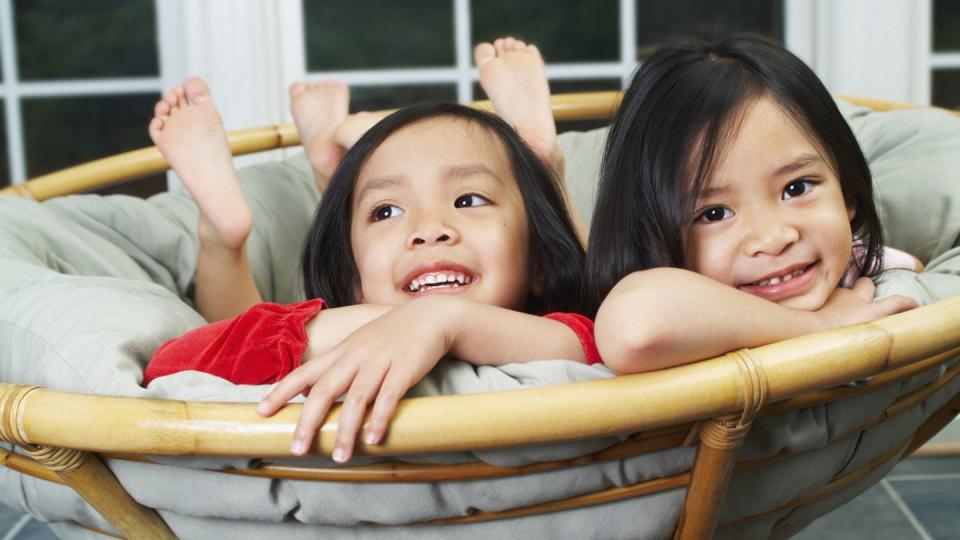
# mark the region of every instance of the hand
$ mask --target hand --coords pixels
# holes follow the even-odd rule
[[[297,394],[306,393],[307,397],[294,432],[291,452],[300,455],[305,455],[336,398],[346,393],[340,413],[333,459],[340,463],[348,461],[352,454],[356,437],[369,403],[375,402],[364,439],[367,444],[379,444],[398,402],[410,387],[422,379],[453,346],[453,339],[446,323],[451,317],[437,310],[450,303],[423,297],[397,307],[359,328],[332,349],[312,357],[278,383],[258,405],[257,413],[270,416]]]
[[[894,295],[874,300],[875,286],[872,280],[866,277],[860,277],[851,289],[837,288],[831,295],[823,307],[815,313],[826,325],[830,329],[878,319],[886,316],[917,308],[917,303],[913,299],[899,295]]]

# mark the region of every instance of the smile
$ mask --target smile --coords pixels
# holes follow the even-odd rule
[[[473,280],[473,276],[460,272],[451,272],[431,272],[425,273],[412,280],[409,284],[405,286],[405,289],[411,292],[418,292],[422,290],[430,290],[440,288],[458,288],[465,285],[469,285]]]
[[[794,278],[799,276],[808,270],[810,266],[806,266],[789,272],[760,281],[749,284],[746,286],[758,286],[762,287],[767,286],[776,285],[782,282],[787,282]]]
[[[817,267],[819,260],[809,264],[795,266],[779,271],[773,275],[768,275],[757,281],[737,286],[742,291],[776,302],[804,293],[813,283],[814,275],[813,269]]]

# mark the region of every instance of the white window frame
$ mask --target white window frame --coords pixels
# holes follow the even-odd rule
[[[13,0],[0,0],[0,50],[2,50],[2,83],[0,83],[0,96],[3,100],[5,115],[5,126],[9,167],[8,174],[12,184],[21,184],[27,180],[26,160],[21,105],[24,99],[39,97],[69,97],[138,94],[160,92],[162,86],[160,77],[110,78],[57,80],[50,80],[39,82],[25,82],[20,80],[18,70],[16,34],[14,20]]]

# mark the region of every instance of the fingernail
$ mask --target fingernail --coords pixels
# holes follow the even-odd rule
[[[343,463],[346,459],[346,451],[342,448],[337,447],[333,452],[332,456],[335,462]]]
[[[364,440],[366,444],[374,445],[378,442],[378,438],[375,433],[371,432],[373,431],[368,431],[365,435],[365,436]]]
[[[303,454],[305,451],[305,442],[298,440],[293,440],[291,447],[291,451],[296,454]]]
[[[260,402],[256,407],[256,412],[261,415],[266,415],[268,410],[268,408],[266,402]]]

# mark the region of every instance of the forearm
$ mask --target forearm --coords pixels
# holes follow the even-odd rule
[[[198,311],[209,321],[213,322],[234,317],[245,311],[254,305],[263,301],[253,277],[247,258],[246,245],[237,250],[208,246],[202,240],[195,277],[195,299]]]
[[[307,323],[305,328],[308,339],[308,345],[304,352],[303,359],[305,361],[333,348],[356,330],[391,310],[395,306],[389,306],[369,304],[358,304],[354,305],[323,310]]]
[[[476,365],[499,365],[548,359],[567,359],[582,362],[587,362],[583,347],[575,331],[563,323],[542,317],[453,297],[437,297],[422,299],[433,301],[438,321],[445,321],[450,339],[450,354],[458,358]]]
[[[602,304],[597,316],[595,329],[598,348],[607,365],[615,371],[622,373],[649,371],[712,357],[741,348],[761,345],[825,329],[827,324],[814,313],[786,308],[689,271],[672,268],[659,268],[633,273],[617,284]]]

